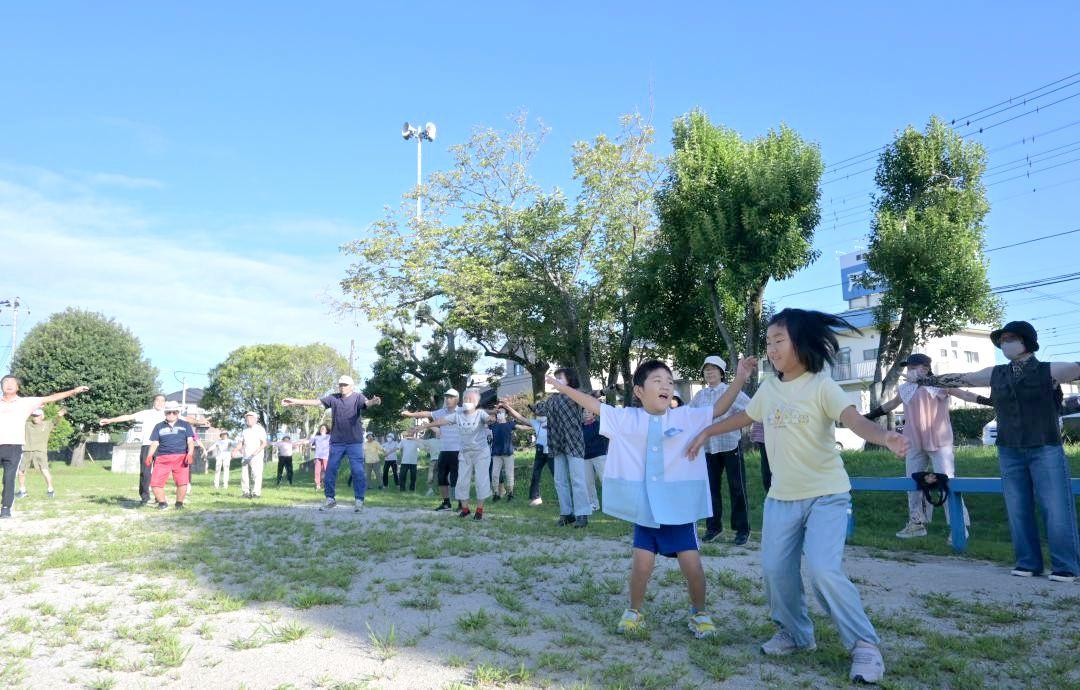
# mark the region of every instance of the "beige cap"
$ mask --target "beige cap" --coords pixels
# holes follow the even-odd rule
[[[342,375],[338,380],[338,385],[345,385],[354,386],[355,384],[354,380],[350,376],[346,375]]]
[[[722,358],[715,355],[710,356],[706,357],[703,363],[702,368],[703,369],[705,365],[713,365],[726,372],[726,364]]]
[[[459,392],[455,389],[452,388],[447,390],[444,394],[445,397],[460,397]]]

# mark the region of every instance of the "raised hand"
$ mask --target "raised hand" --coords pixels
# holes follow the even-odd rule
[[[75,394],[79,394],[84,393],[89,391],[91,389],[87,386],[83,385],[84,386],[79,386],[74,389],[73,390]]]
[[[382,401],[380,396],[376,395],[368,398],[367,402],[369,406],[374,406],[381,405]]]
[[[737,377],[746,380],[751,378],[758,364],[758,358],[750,356],[740,359],[737,368]]]

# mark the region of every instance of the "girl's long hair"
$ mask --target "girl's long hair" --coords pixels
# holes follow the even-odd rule
[[[839,345],[836,335],[836,331],[851,331],[861,336],[862,332],[845,319],[839,316],[818,311],[793,308],[787,308],[775,314],[769,321],[769,326],[778,325],[785,327],[793,347],[800,362],[812,373],[817,373],[823,370],[825,363],[834,364]]]

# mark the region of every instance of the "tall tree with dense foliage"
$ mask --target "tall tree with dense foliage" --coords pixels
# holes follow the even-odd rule
[[[69,411],[67,418],[78,432],[74,436],[76,443],[72,455],[72,464],[79,467],[83,464],[87,434],[97,429],[99,419],[147,407],[157,388],[157,371],[144,356],[139,340],[119,323],[98,313],[69,308],[34,326],[26,335],[16,351],[12,369],[14,375],[22,380],[22,394],[27,395],[43,395],[84,385],[90,386],[90,392],[71,399],[64,404]]]
[[[870,272],[862,278],[864,284],[884,287],[881,303],[873,309],[880,339],[871,394],[872,407],[890,395],[907,357],[918,342],[955,333],[971,323],[990,323],[1000,318],[1000,307],[989,286],[985,256],[985,217],[989,208],[981,178],[986,166],[986,153],[981,144],[966,141],[936,116],[922,132],[909,126],[880,154],[875,180],[879,190],[874,199],[874,214],[867,261]]]
[[[678,262],[677,270],[668,270],[663,299],[674,303],[698,305],[687,315],[696,320],[703,309],[710,316],[733,369],[739,353],[755,353],[759,342],[765,291],[768,281],[786,279],[818,257],[812,246],[813,235],[820,216],[819,183],[823,168],[818,147],[803,140],[795,131],[784,125],[756,139],[744,140],[736,131],[711,123],[705,113],[697,109],[674,121],[673,147],[667,178],[657,196],[660,225],[654,262]],[[670,279],[685,276],[685,282]]]

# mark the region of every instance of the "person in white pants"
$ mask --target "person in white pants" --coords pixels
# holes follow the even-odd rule
[[[480,396],[479,389],[468,389],[463,396],[462,408],[433,421],[429,424],[416,427],[419,432],[427,428],[453,425],[459,432],[461,444],[459,459],[457,481],[455,487],[455,498],[463,505],[457,515],[463,519],[472,513],[470,506],[470,482],[475,481],[476,486],[477,506],[473,519],[482,521],[485,501],[491,496],[491,484],[489,472],[491,461],[490,447],[487,441],[487,426],[496,422],[495,417],[477,408]]]
[[[261,496],[264,460],[264,450],[267,445],[267,434],[265,429],[257,420],[257,413],[248,411],[245,416],[246,428],[242,431],[240,444],[241,452],[241,489],[243,498],[257,498]]]
[[[214,487],[227,489],[232,455],[232,444],[226,432],[221,432],[219,439],[212,444],[209,450],[214,455],[215,461],[215,466]]]
[[[915,352],[905,362],[908,382],[899,387],[898,395],[865,415],[870,420],[886,414],[903,403],[905,420],[903,434],[909,444],[905,459],[905,471],[908,476],[916,472],[929,471],[955,477],[954,440],[948,401],[949,396],[982,404],[985,399],[971,392],[960,389],[924,387],[909,383],[931,374],[931,357]],[[909,515],[907,525],[895,535],[902,539],[927,536],[926,526],[931,522],[934,508],[920,491],[908,492]],[[970,524],[970,518],[966,506],[962,502],[965,533]],[[945,505],[946,519],[951,525],[948,504]],[[948,539],[951,545],[951,531]]]

